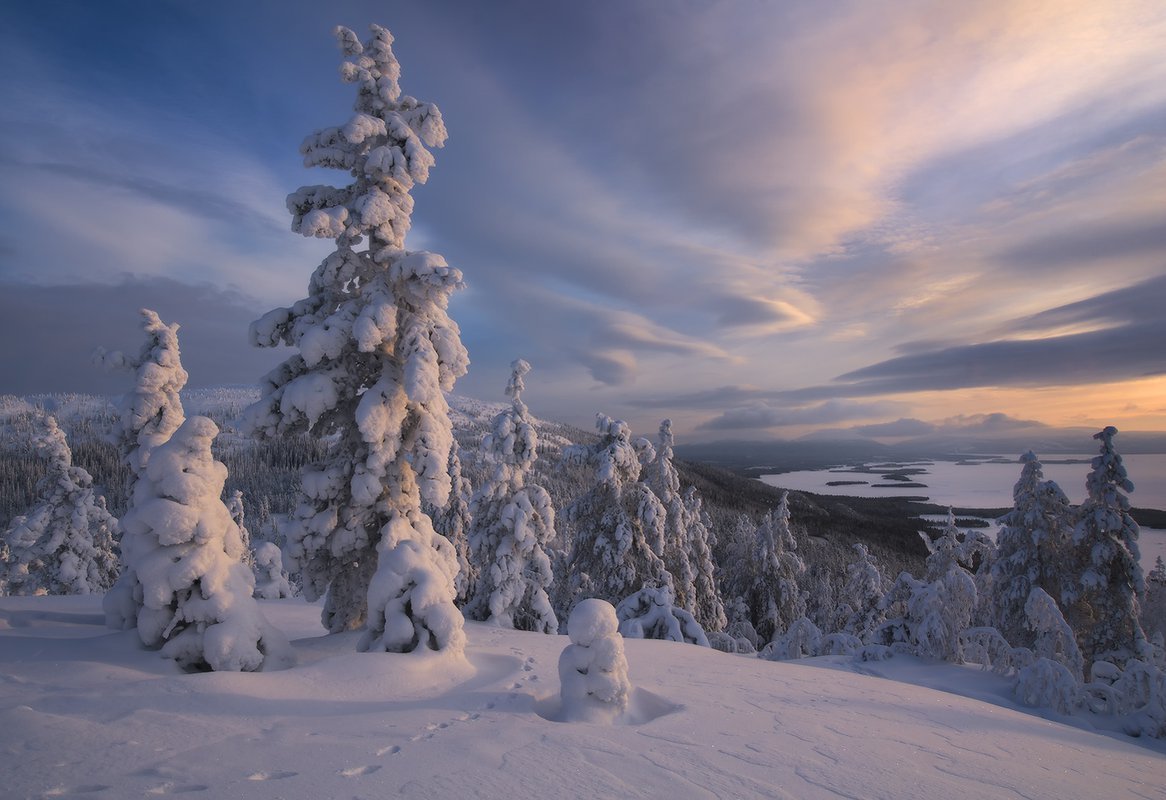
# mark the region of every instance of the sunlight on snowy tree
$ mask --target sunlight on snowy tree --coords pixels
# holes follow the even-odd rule
[[[1094,458],[1086,482],[1088,497],[1079,510],[1073,538],[1077,583],[1065,592],[1071,607],[1070,622],[1074,627],[1087,664],[1097,660],[1111,661],[1120,666],[1130,659],[1148,656],[1148,645],[1139,621],[1139,597],[1145,590],[1138,545],[1139,527],[1129,513],[1130,504],[1126,494],[1135,489],[1113,444],[1117,429],[1109,426],[1092,437],[1100,442],[1100,454]]]
[[[673,578],[674,599],[676,605],[692,613],[695,609],[696,577],[690,562],[686,511],[680,491],[680,477],[673,463],[674,438],[671,419],[665,419],[660,422],[658,434],[658,447],[654,448],[654,457],[650,458],[642,470],[644,481],[657,496],[665,510],[665,522],[663,559],[666,568]]]
[[[239,533],[221,497],[228,469],[212,457],[211,445],[219,429],[206,417],[190,417],[166,442],[154,448],[134,489],[134,505],[121,521],[127,536],[125,558],[139,579],[141,598],[136,625],[140,640],[190,670],[253,670],[290,665],[291,649],[283,635],[267,623],[253,598],[254,578],[250,570],[227,551],[238,546]]]
[[[457,560],[458,570],[455,582],[455,602],[460,608],[467,602],[477,574],[469,556],[468,532],[472,519],[470,508],[472,490],[470,481],[463,476],[461,463],[456,442],[451,447],[447,464],[451,487],[448,501],[444,507],[437,507],[423,500],[421,509],[432,521],[434,530],[452,544]]]
[[[1039,588],[1052,597],[1059,597],[1072,520],[1070,503],[1055,481],[1043,481],[1042,464],[1030,450],[1020,457],[1022,473],[1013,490],[1014,505],[1011,511],[999,520],[1001,526],[997,536],[997,555],[992,567],[993,585],[991,599],[993,610],[991,622],[1013,646],[1032,647],[1033,632],[1026,622],[1025,606],[1033,589]]]
[[[0,594],[87,594],[104,592],[113,585],[118,569],[114,540],[118,522],[107,510],[104,498],[94,493],[92,477],[86,470],[72,464],[72,456],[65,434],[53,416],[41,416],[31,442],[36,453],[46,461],[46,475],[37,483],[37,502],[26,514],[15,517],[0,539]]]
[[[558,622],[547,593],[552,581],[551,562],[544,549],[555,536],[555,517],[549,494],[540,485],[528,484],[537,456],[538,436],[522,396],[525,376],[532,367],[520,358],[511,364],[511,374],[506,390],[512,405],[494,417],[491,431],[484,436],[481,445],[484,460],[492,472],[474,495],[470,503],[471,526],[468,540],[478,577],[465,612],[474,619],[485,620],[501,626],[557,634]]]
[[[152,451],[169,440],[186,419],[179,394],[189,378],[181,364],[178,337],[179,324],[164,324],[153,310],[141,309],[142,323],[146,338],[138,357],[130,358],[119,352],[103,354],[102,359],[107,367],[132,369],[135,374],[134,387],[118,402],[119,424],[115,436],[124,461],[134,474],[134,483],[130,490],[129,511],[133,511],[136,500],[136,483],[142,480]],[[122,525],[120,574],[116,583],[104,598],[103,605],[108,626],[128,630],[137,624],[137,614],[143,603],[142,591],[134,565],[127,555],[135,550],[134,534]]]
[[[137,357],[132,358],[119,351],[108,353],[99,350],[99,358],[107,368],[132,370],[135,374],[135,386],[118,404],[120,424],[114,435],[126,462],[136,475],[141,475],[152,449],[168,440],[185,419],[179,394],[189,378],[181,363],[177,333],[180,325],[163,323],[155,311],[143,308],[140,312],[147,338]]]
[[[262,346],[290,345],[299,351],[264,378],[263,398],[247,412],[250,429],[269,438],[307,430],[330,446],[329,457],[304,469],[297,505],[287,524],[288,552],[301,568],[308,599],[326,596],[322,622],[332,632],[367,626],[360,648],[401,652],[430,649],[460,651],[464,645],[463,620],[454,603],[458,566],[453,544],[436,533],[421,507],[422,499],[438,509],[446,506],[452,486],[447,463],[454,442],[444,393],[466,371],[468,360],[457,327],[446,311],[451,293],[462,287],[461,274],[437,254],[404,250],[413,204],[409,191],[427,179],[434,160],[429,148],[442,147],[447,134],[438,107],[401,94],[390,32],[375,24],[366,43],[345,27],[335,29],[343,53],[342,78],[358,87],[354,115],[344,124],[309,134],[301,148],[306,165],[340,169],[354,178],[347,186],[305,186],[288,197],[293,229],[303,235],[336,239],[336,248],[312,274],[308,297],[290,307],[273,310],[251,326],[252,343]]]
[[[568,560],[570,575],[566,587],[569,608],[583,598],[594,597],[615,603],[647,586],[671,585],[672,580],[661,557],[664,545],[665,511],[656,495],[640,480],[641,466],[627,423],[598,414],[595,422],[600,440],[593,446],[575,445],[563,454],[569,461],[594,467],[596,484],[587,493],[575,500],[566,511],[566,516],[576,527],[577,535]]]

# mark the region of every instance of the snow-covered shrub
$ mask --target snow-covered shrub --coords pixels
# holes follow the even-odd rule
[[[678,642],[685,642],[709,647],[710,643],[703,629],[690,612],[673,605],[672,589],[668,585],[657,587],[647,587],[623,600],[616,608],[616,614],[619,621],[619,631],[625,638],[648,639],[659,639]]]
[[[1166,738],[1166,671],[1155,665],[1131,658],[1113,686],[1118,713],[1123,716],[1123,731],[1132,736],[1146,736],[1154,738]]]
[[[723,631],[706,632],[706,637],[709,643],[710,648],[712,649],[731,654],[741,652],[738,648],[738,641]],[[750,645],[750,646],[755,653],[755,649]]]
[[[819,655],[822,647],[822,632],[808,617],[802,616],[793,622],[787,631],[777,637],[761,651],[760,657],[769,660],[795,660]]]
[[[822,637],[818,655],[857,655],[862,649],[864,645],[860,638],[852,634],[844,632],[835,632]]]
[[[275,309],[251,325],[251,342],[260,346],[290,345],[298,352],[263,378],[262,397],[245,415],[251,431],[269,438],[307,431],[329,447],[325,458],[304,468],[297,503],[286,526],[288,554],[299,566],[308,600],[327,595],[322,621],[330,632],[366,626],[362,649],[398,651],[433,649],[460,651],[464,644],[463,619],[454,604],[458,565],[453,543],[436,533],[420,502],[445,508],[452,488],[448,461],[453,439],[445,394],[469,364],[457,326],[447,313],[449,297],[462,286],[461,274],[437,254],[404,249],[413,205],[410,189],[427,180],[434,159],[429,149],[443,145],[447,134],[438,108],[401,93],[391,34],[376,25],[364,44],[348,28],[335,29],[343,53],[342,78],[358,87],[354,114],[346,123],[310,134],[301,146],[305,165],[335,168],[353,179],[346,186],[306,185],[288,197],[293,229],[306,236],[336,239],[336,247],[311,276],[307,297],[287,308]]]
[[[1079,683],[1083,680],[1084,662],[1071,628],[1065,620],[1054,599],[1041,589],[1037,587],[1032,589],[1024,609],[1028,627],[1034,632],[1032,648],[1034,655],[1039,658],[1046,658],[1062,664]]]
[[[580,601],[571,612],[568,621],[568,633],[571,643],[561,653],[558,667],[561,686],[562,712],[566,721],[610,722],[627,710],[631,689],[621,636],[618,631],[618,621],[614,607],[602,600],[593,598]]]
[[[555,517],[549,494],[540,485],[527,484],[537,457],[538,438],[529,412],[521,397],[530,364],[520,358],[511,364],[512,372],[506,391],[512,405],[494,418],[491,432],[482,438],[483,458],[493,471],[470,500],[471,527],[468,541],[477,578],[465,611],[470,617],[503,626],[556,634],[559,625],[547,592],[552,582],[551,562],[544,549],[555,536]]]
[[[292,596],[292,591],[287,573],[283,567],[281,550],[273,542],[261,542],[254,548],[253,559],[253,570],[255,577],[254,597],[261,599],[280,599]]]
[[[92,478],[86,470],[72,464],[72,455],[64,433],[53,416],[43,416],[32,436],[32,446],[46,462],[45,476],[37,483],[37,503],[24,515],[15,517],[0,538],[0,594],[87,594],[104,592],[114,584],[118,568],[113,537],[119,523],[106,509],[104,498],[95,494]]]
[[[1032,663],[1033,659],[1032,652],[1025,648],[1013,648],[995,627],[982,626],[964,629],[960,634],[960,648],[963,659],[966,663],[980,664],[982,669],[989,670],[998,675],[1009,676]]]
[[[656,495],[640,480],[641,466],[626,423],[598,414],[596,422],[600,440],[594,445],[569,448],[563,455],[568,461],[595,468],[595,485],[566,510],[566,516],[578,531],[569,558],[569,579],[565,587],[569,605],[582,597],[598,597],[609,602],[617,602],[647,586],[672,583],[661,556],[664,545],[665,511]]]
[[[254,577],[248,568],[227,553],[228,543],[239,535],[227,507],[220,499],[228,470],[211,455],[211,444],[219,429],[206,417],[191,417],[165,443],[154,448],[135,487],[134,505],[121,522],[127,534],[124,557],[137,576],[141,603],[136,616],[138,634],[143,643],[176,660],[184,669],[249,670],[290,664],[291,652],[284,636],[267,623],[253,598]]]
[[[1049,658],[1040,657],[1036,659],[1033,663],[1019,670],[1014,688],[1014,694],[1020,702],[1033,707],[1050,708],[1061,714],[1070,714],[1079,705],[1081,698],[1081,684],[1066,666]]]

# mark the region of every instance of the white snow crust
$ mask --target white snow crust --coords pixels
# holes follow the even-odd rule
[[[320,636],[319,606],[296,599],[261,602],[264,615],[292,638],[298,666],[280,672],[184,674],[175,663],[137,645],[135,633],[106,629],[98,596],[0,597],[0,795],[15,799],[82,795],[94,798],[147,797],[184,792],[205,797],[317,800],[327,797],[784,798],[1039,798],[1081,800],[1161,797],[1166,767],[1166,742],[1084,729],[1087,720],[1025,709],[1011,698],[1009,681],[973,667],[938,664],[900,655],[883,662],[856,664],[847,656],[772,662],[662,641],[627,640],[624,649],[634,683],[626,726],[554,722],[539,714],[559,690],[556,663],[568,639],[468,622],[466,660],[443,653],[402,655],[353,653],[357,632]]]

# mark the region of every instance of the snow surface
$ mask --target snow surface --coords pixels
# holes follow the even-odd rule
[[[0,597],[0,795],[5,798],[88,797],[122,798],[174,794],[238,798],[530,797],[809,798],[1166,798],[1166,743],[1084,730],[1084,720],[1037,716],[1011,701],[1007,681],[975,668],[930,663],[905,657],[860,666],[841,656],[775,663],[676,643],[646,640],[625,641],[633,692],[628,724],[558,723],[539,715],[559,694],[557,663],[568,638],[467,623],[466,660],[439,654],[354,653],[359,632],[321,636],[319,607],[299,600],[263,601],[264,614],[292,638],[298,665],[284,672],[183,674],[174,663],[140,647],[133,631],[115,632],[104,627],[99,597]]]

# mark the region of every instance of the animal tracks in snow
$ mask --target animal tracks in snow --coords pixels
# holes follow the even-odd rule
[[[299,774],[293,771],[271,772],[266,772],[260,771],[247,776],[247,780],[254,781],[258,781],[281,780],[294,777]]]

